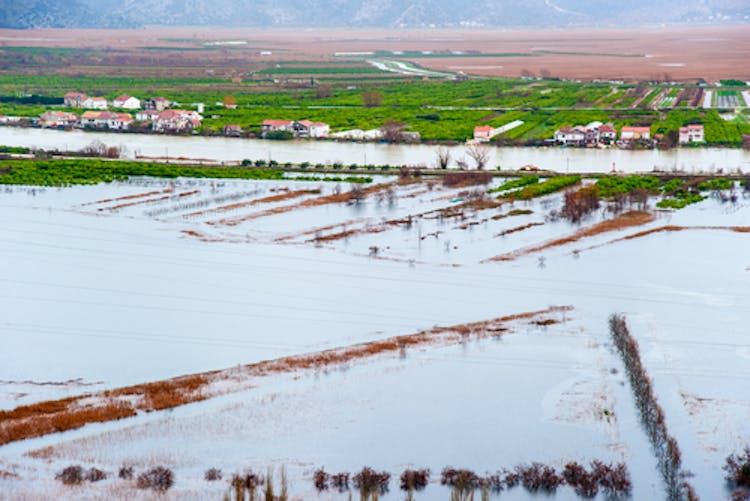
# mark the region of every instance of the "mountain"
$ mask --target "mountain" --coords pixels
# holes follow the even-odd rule
[[[670,23],[746,23],[750,21],[750,4],[745,0],[633,0],[617,2],[610,0],[478,0],[457,4],[456,0],[288,0],[281,2],[270,0],[65,0],[0,0],[0,27],[13,28],[57,27],[74,28],[128,28],[148,25],[254,27],[347,27],[351,28],[400,27],[456,27],[613,26]]]

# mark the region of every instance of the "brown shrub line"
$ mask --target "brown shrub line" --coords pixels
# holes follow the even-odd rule
[[[663,480],[667,488],[668,499],[677,501],[698,499],[688,479],[689,474],[682,469],[681,451],[675,438],[670,435],[666,424],[665,413],[657,400],[652,379],[649,376],[641,357],[638,342],[630,333],[624,316],[615,314],[609,317],[610,335],[621,358],[630,383],[636,406],[643,426],[656,457]]]
[[[164,201],[178,199],[200,193],[199,189],[179,193],[175,195],[165,195],[160,197],[124,203],[112,206],[98,208],[97,211],[103,211],[107,210],[111,211],[138,205],[149,204]]]
[[[210,242],[208,243],[217,242],[225,242],[234,243],[241,242],[244,240],[226,238],[218,237],[211,237],[204,234],[200,232],[193,230],[181,230],[181,234],[182,233],[186,235],[197,239],[203,242]]]
[[[227,218],[214,221],[205,222],[210,225],[216,225],[235,226],[243,222],[259,218],[291,212],[297,210],[325,205],[349,202],[351,198],[350,192],[341,192],[301,201],[295,204],[269,209],[256,213],[234,218]],[[394,183],[384,183],[364,188],[358,188],[358,196],[365,197],[383,190],[391,189]]]
[[[22,406],[12,410],[0,412],[0,445],[53,433],[75,429],[91,423],[112,421],[134,416],[140,412],[150,412],[173,408],[230,392],[249,389],[248,378],[306,370],[320,369],[381,355],[399,353],[410,347],[425,346],[442,346],[459,343],[471,338],[497,337],[509,330],[507,322],[528,321],[554,313],[573,310],[572,306],[554,306],[546,309],[446,327],[438,327],[412,334],[399,336],[311,353],[258,362],[241,367],[182,376],[166,380],[141,384],[90,394]],[[220,384],[212,389],[211,383],[225,383],[229,381],[242,382],[230,390]]]
[[[243,202],[237,202],[230,204],[200,211],[191,212],[182,216],[184,218],[209,215],[238,209],[268,203],[273,203],[296,198],[307,195],[320,193],[320,189],[310,189],[306,190],[300,190],[287,192]]]
[[[96,205],[120,201],[129,200],[173,192],[175,188],[168,188],[163,190],[150,191],[145,193],[135,194],[112,198],[108,198],[86,203],[81,204],[81,207],[85,206]]]
[[[502,237],[507,235],[525,230],[536,226],[540,226],[546,224],[543,222],[535,222],[529,223],[524,225],[508,229],[501,232],[495,235],[495,237]]]
[[[586,228],[583,228],[568,236],[549,241],[539,245],[520,249],[484,260],[481,262],[500,261],[511,261],[523,256],[549,249],[550,248],[564,245],[604,233],[620,230],[649,223],[655,219],[654,215],[648,212],[642,211],[629,211],[613,219],[600,222]]]
[[[688,226],[667,225],[642,231],[633,234],[618,238],[599,244],[587,247],[576,252],[590,250],[620,242],[645,237],[654,234],[664,232],[676,232],[690,230],[713,230],[730,231],[740,233],[750,233],[750,226]]]

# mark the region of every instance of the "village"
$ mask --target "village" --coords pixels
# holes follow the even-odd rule
[[[553,138],[547,140],[547,143],[567,147],[578,147],[591,148],[617,146],[625,148],[632,147],[639,145],[644,147],[662,145],[665,139],[664,134],[655,134],[652,138],[650,126],[622,126],[618,141],[617,130],[613,124],[595,121],[586,125],[564,126],[554,132]],[[679,128],[677,140],[680,145],[705,143],[704,126],[700,124],[690,124]],[[518,121],[499,128],[493,128],[489,126],[478,126],[474,128],[473,143],[487,143],[500,134],[523,123]]]
[[[30,121],[17,117],[0,117],[0,124],[37,126],[42,128],[123,131],[146,133],[197,134],[203,125],[204,103],[191,103],[192,109],[176,108],[181,105],[163,97],[154,97],[144,100],[128,95],[121,95],[110,101],[103,97],[95,97],[79,92],[67,92],[63,98],[63,106],[75,110],[85,110],[80,115],[70,111],[52,110],[46,111]],[[552,137],[543,141],[541,145],[583,148],[641,148],[705,144],[705,133],[703,124],[689,124],[667,134],[652,134],[651,127],[646,125],[622,125],[619,131],[614,124],[596,121],[583,125],[565,125],[556,130]],[[408,130],[408,126],[402,123],[395,127],[388,122],[381,127],[369,130],[353,129],[332,132],[329,124],[306,119],[300,120],[264,119],[258,128],[253,129],[235,124],[226,124],[221,129],[221,135],[229,137],[258,137],[268,139],[324,139],[402,143],[417,143],[421,141],[420,132]],[[473,136],[466,140],[471,144],[495,142],[506,133],[524,124],[523,120],[515,120],[501,126],[479,125],[474,127]],[[235,103],[216,103],[230,109],[237,109]]]

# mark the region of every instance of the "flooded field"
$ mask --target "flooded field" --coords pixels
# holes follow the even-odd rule
[[[233,473],[286,469],[292,499],[348,499],[349,493],[314,490],[314,470],[355,473],[365,465],[393,474],[384,499],[401,499],[398,477],[405,468],[430,468],[431,482],[415,499],[448,500],[451,492],[439,482],[443,467],[469,468],[481,476],[538,460],[561,471],[569,461],[625,463],[632,479],[631,499],[665,499],[666,488],[638,414],[624,365],[612,343],[608,323],[611,313],[625,315],[670,430],[682,450],[682,466],[702,500],[727,497],[720,465],[750,440],[750,338],[745,334],[750,315],[750,199],[743,193],[731,204],[715,196],[678,211],[655,210],[654,200],[613,213],[607,203],[577,224],[560,217],[562,192],[520,202],[486,193],[506,181],[498,178],[489,185],[446,184],[439,179],[382,177],[364,187],[336,183],[138,178],[112,184],[63,188],[3,187],[0,191],[3,318],[0,327],[5,343],[0,359],[0,499],[100,498],[114,495],[149,500],[153,495],[116,476],[123,464],[141,471],[160,464],[173,469],[176,483],[166,496],[177,499],[222,499]],[[84,417],[79,426],[51,425],[61,433],[29,433],[24,412],[68,416],[117,404],[123,419]],[[101,468],[108,479],[68,488],[54,476],[69,464]],[[490,499],[580,499],[568,485],[544,494],[515,486]],[[212,466],[224,471],[223,481],[206,482],[203,474]],[[161,392],[156,387],[187,388],[189,393]],[[156,396],[177,398],[175,402],[157,401]]]

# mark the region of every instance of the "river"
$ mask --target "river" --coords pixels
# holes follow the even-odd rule
[[[388,144],[298,140],[292,141],[277,141],[238,138],[107,133],[7,127],[0,127],[0,145],[66,150],[77,150],[97,140],[111,146],[123,146],[129,158],[138,155],[175,158],[180,157],[226,161],[272,159],[280,163],[291,162],[358,164],[428,166],[435,166],[437,145],[392,145]],[[498,148],[491,147],[488,168],[516,169],[529,164],[542,168],[562,172],[609,172],[614,168],[622,172],[642,172],[655,170],[682,170],[687,172],[750,171],[750,152],[739,149],[709,148],[687,148],[664,151],[654,150],[635,151],[616,149],[597,150],[553,147],[534,148],[508,147]],[[465,159],[471,165],[473,161],[467,156],[466,145],[449,146],[453,167],[456,160]]]

